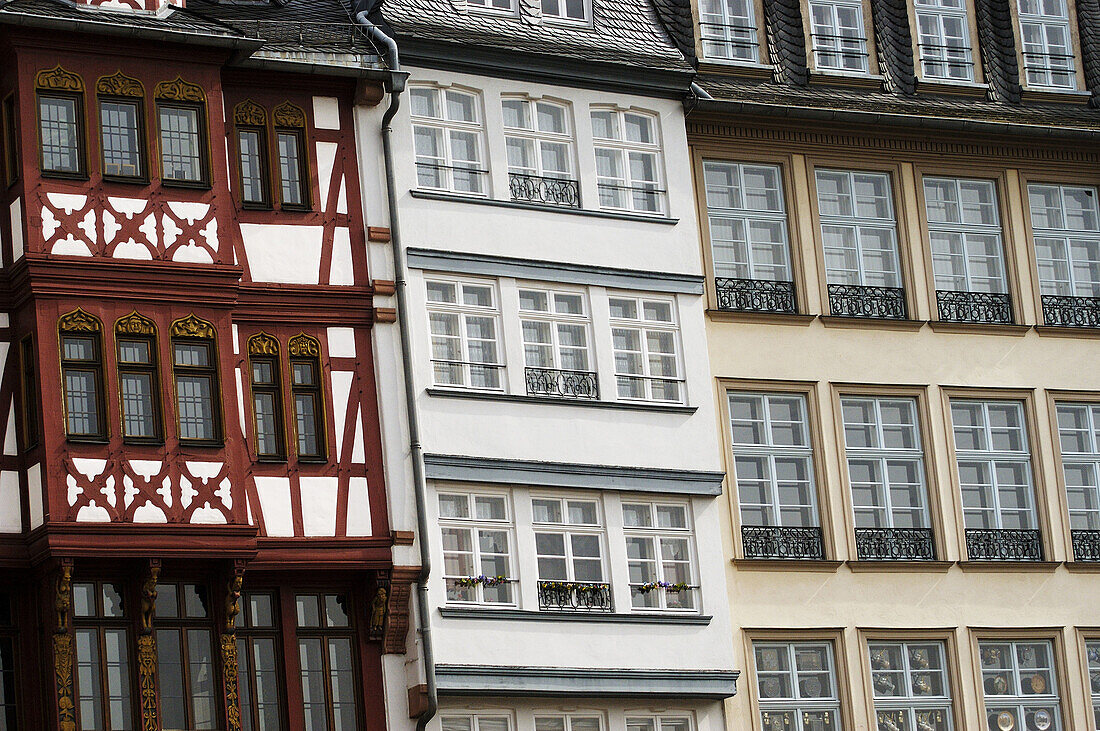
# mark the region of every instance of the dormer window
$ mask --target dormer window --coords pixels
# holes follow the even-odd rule
[[[493,11],[510,12],[514,12],[515,8],[512,0],[467,0],[467,5],[475,8]]]
[[[1018,7],[1021,41],[1021,53],[1027,86],[1032,87],[1071,90],[1076,88],[1075,60],[1070,28],[1070,19],[1067,0],[1018,0]]]
[[[587,0],[542,0],[542,13],[544,17],[564,20],[584,22],[588,20]]]
[[[928,80],[975,81],[967,4],[967,0],[915,0],[915,12],[921,75]]]
[[[810,2],[811,22],[811,37],[814,63],[816,70],[827,70],[862,73],[869,73],[868,39],[866,33],[861,0],[814,0]]]
[[[759,41],[753,0],[701,0],[700,9],[700,30],[703,55],[705,59],[755,63],[759,61]]]

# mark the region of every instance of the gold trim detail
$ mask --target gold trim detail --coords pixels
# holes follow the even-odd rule
[[[141,720],[142,731],[159,731],[158,712],[158,700],[156,686],[156,640],[154,634],[144,634],[137,637],[138,651],[138,665]]]
[[[267,114],[265,108],[250,99],[246,99],[235,106],[234,111],[234,121],[236,125],[253,126],[266,126]]]
[[[67,634],[55,634],[53,638],[54,661],[57,697],[58,721],[60,731],[76,731],[75,705],[73,698],[73,660],[72,637]]]
[[[35,80],[35,88],[53,91],[83,92],[85,87],[82,78],[77,74],[65,70],[58,64],[52,69],[38,71]]]
[[[156,327],[153,321],[134,311],[128,315],[118,320],[115,325],[115,330],[116,334],[129,335],[144,335],[153,336],[156,332]]]
[[[150,565],[148,574],[141,588],[141,630],[143,634],[150,634],[152,631],[153,619],[157,594],[156,588],[159,577],[160,569],[159,565]]]
[[[383,637],[388,610],[388,591],[386,585],[379,585],[371,604],[369,626],[368,630],[370,638],[377,639]]]
[[[96,317],[87,313],[81,307],[62,316],[59,320],[58,325],[58,330],[66,332],[100,332],[102,328],[100,320]]]
[[[55,605],[57,620],[56,633],[61,634],[68,633],[72,602],[71,593],[71,584],[72,566],[71,561],[60,565],[56,580],[55,589]]]
[[[213,326],[208,322],[197,317],[192,313],[185,318],[182,318],[172,323],[170,331],[172,337],[190,337],[197,338],[214,339],[215,333]]]
[[[320,357],[320,343],[316,338],[302,333],[290,339],[288,346],[288,351],[291,356],[296,357]]]
[[[198,85],[185,81],[178,75],[174,81],[159,82],[155,88],[155,98],[160,99],[179,101],[205,103],[206,99],[203,89]]]
[[[248,341],[248,355],[274,356],[279,356],[279,344],[276,338],[264,332],[260,332],[250,337]]]
[[[141,82],[118,71],[114,75],[100,77],[96,83],[96,93],[105,95],[135,97],[144,97],[145,89]]]
[[[307,125],[305,112],[302,108],[289,102],[284,102],[273,109],[273,118],[275,126],[295,128],[306,128]]]
[[[239,684],[238,677],[239,673],[237,647],[235,633],[223,633],[220,638],[222,655],[225,700],[228,724],[228,731],[241,731],[241,717],[239,699]]]

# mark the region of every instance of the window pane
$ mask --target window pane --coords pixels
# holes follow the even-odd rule
[[[39,96],[40,134],[43,171],[66,173],[79,173],[81,168],[80,157],[78,104],[75,98]]]
[[[124,435],[130,437],[151,438],[156,436],[153,394],[154,383],[151,373],[120,373],[120,382]]]
[[[243,130],[238,132],[239,160],[243,201],[251,203],[265,203],[262,139],[260,132],[253,130]]]
[[[97,435],[100,430],[100,407],[98,397],[98,380],[96,372],[70,369],[64,370],[67,419],[67,431],[70,435],[83,436]]]
[[[317,395],[312,393],[296,393],[294,397],[295,403],[298,444],[298,453],[302,455],[315,456],[319,454],[319,444],[317,404]]]
[[[200,113],[197,108],[162,106],[158,108],[160,124],[161,150],[161,172],[164,179],[186,182],[203,182],[201,135],[200,137]]]
[[[161,629],[156,631],[158,685],[160,686],[160,703],[163,727],[171,729],[182,729],[187,728],[184,688],[183,661],[180,632],[176,630]],[[158,587],[158,600],[162,588]]]
[[[215,438],[214,423],[214,410],[212,378],[207,376],[178,375],[176,379],[178,394],[179,420],[180,439],[211,440]]]
[[[282,202],[287,205],[304,205],[302,186],[303,165],[301,159],[300,138],[297,133],[278,132],[277,136]]]
[[[100,101],[100,124],[104,170],[103,174],[109,175],[137,177],[142,175],[139,141],[139,113],[137,104],[132,102],[110,101]]]

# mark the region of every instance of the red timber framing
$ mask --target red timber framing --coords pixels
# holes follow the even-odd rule
[[[382,97],[368,82],[234,69],[228,51],[71,35],[64,39],[0,29],[0,281],[0,341],[8,346],[0,383],[0,677],[17,666],[15,728],[72,731],[97,712],[101,728],[255,728],[261,713],[287,731],[308,726],[310,714],[324,713],[330,728],[383,729],[381,654],[404,651],[413,567],[393,568],[371,330],[391,312],[374,308],[374,296],[392,294],[392,284],[370,280],[353,119],[355,101]],[[47,172],[39,105],[53,97],[72,101],[80,164],[70,171]],[[107,163],[101,124],[118,109],[136,121],[137,164]],[[267,199],[250,205],[243,191],[241,129],[259,128]],[[256,662],[277,666],[272,707],[258,706]],[[101,697],[107,676],[125,683],[130,697],[119,712]],[[333,683],[351,683],[353,699],[340,706]]]

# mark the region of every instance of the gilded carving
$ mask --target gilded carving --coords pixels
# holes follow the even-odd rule
[[[142,731],[159,731],[157,690],[156,685],[156,643],[154,634],[144,634],[137,637],[138,651],[138,664],[141,722]]]
[[[134,97],[143,97],[146,92],[141,82],[118,71],[114,75],[100,77],[95,85],[97,94]]]
[[[215,335],[214,327],[208,322],[197,317],[192,313],[185,318],[179,319],[172,323],[170,332],[173,337],[189,337],[213,339]]]
[[[278,356],[279,350],[279,344],[276,338],[263,332],[260,332],[250,338],[248,342],[248,351],[249,355]]]
[[[59,321],[59,330],[69,332],[99,332],[101,329],[101,324],[99,319],[87,313],[83,309],[79,308],[62,316]]]
[[[60,633],[53,636],[54,663],[56,684],[59,731],[76,731],[73,679],[73,659],[72,636]]]
[[[369,627],[369,634],[372,638],[381,637],[384,629],[388,606],[388,592],[386,586],[383,585],[378,587],[374,598],[371,604]]]
[[[203,89],[198,85],[185,81],[181,77],[177,76],[176,80],[160,82],[155,88],[155,97],[159,99],[203,103],[206,99]]]
[[[279,127],[306,128],[306,114],[303,109],[289,102],[284,102],[273,109],[273,117],[275,125]]]
[[[225,610],[226,634],[235,634],[235,621],[240,611],[240,604],[243,581],[243,576],[239,573],[229,579],[227,586],[227,591],[225,601]]]
[[[234,121],[236,125],[251,126],[265,126],[267,117],[265,108],[250,99],[237,103],[234,109]]]
[[[84,82],[79,75],[66,71],[59,65],[52,69],[39,71],[35,78],[35,86],[39,89],[55,91],[84,92]]]
[[[228,731],[241,731],[238,677],[238,660],[236,638],[233,633],[223,633],[221,637],[222,662],[223,666],[224,690],[228,722]]]
[[[149,572],[141,588],[141,630],[143,634],[151,634],[157,594],[156,588],[161,566],[154,564],[149,567]]]
[[[115,333],[125,335],[155,335],[156,331],[155,323],[135,311],[117,321],[115,327]]]
[[[61,634],[67,633],[69,628],[70,612],[72,604],[72,592],[71,585],[72,565],[71,560],[62,563],[56,579],[55,590],[55,605],[57,620],[56,633]]]
[[[288,346],[289,355],[296,357],[320,357],[320,342],[315,338],[305,334],[300,334],[290,339]]]

